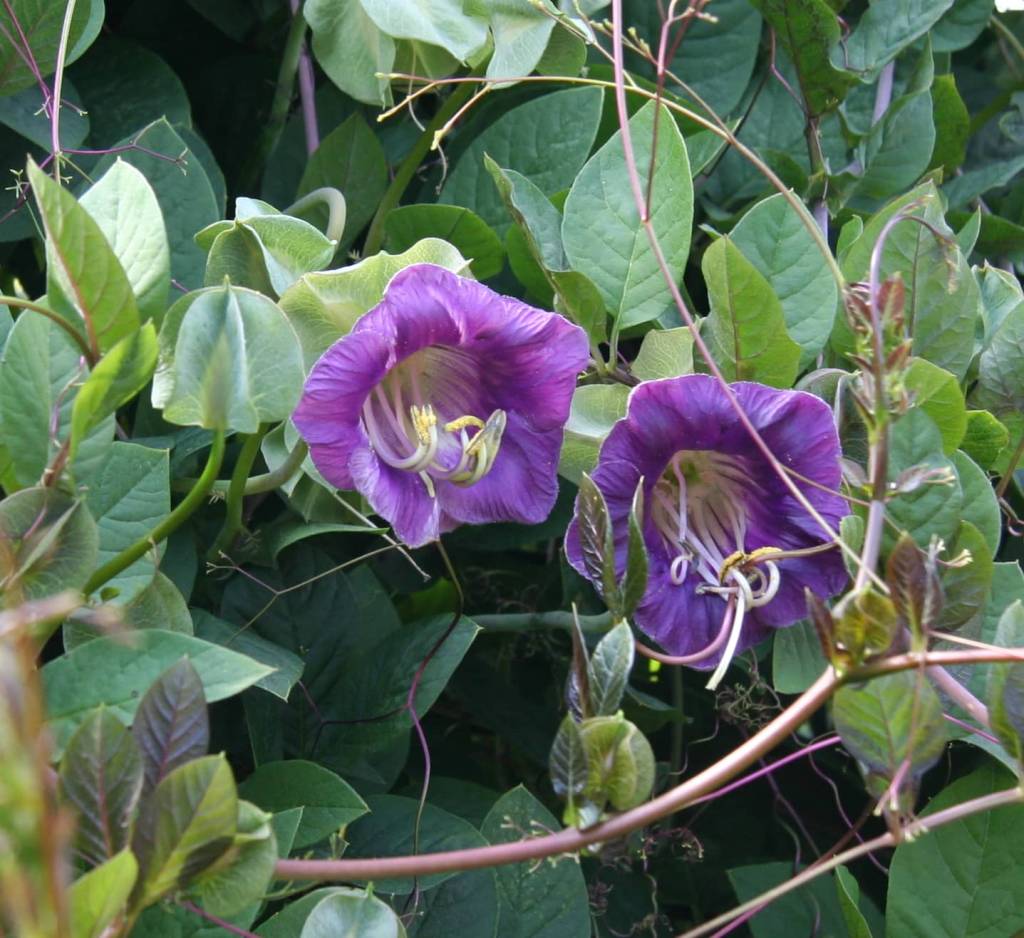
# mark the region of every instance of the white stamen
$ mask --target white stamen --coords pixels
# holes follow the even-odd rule
[[[706,689],[715,690],[725,675],[737,648],[741,632],[748,599],[750,595],[749,586],[741,575],[733,574],[740,588],[736,595],[736,606],[732,625],[728,640],[719,663],[706,685]]]

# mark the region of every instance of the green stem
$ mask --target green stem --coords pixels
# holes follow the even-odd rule
[[[297,215],[311,205],[322,204],[328,209],[328,219],[325,230],[325,236],[330,240],[336,242],[340,241],[346,221],[346,204],[344,196],[338,189],[330,187],[321,187],[310,192],[300,198],[287,208],[283,210],[286,215]]]
[[[283,463],[275,469],[267,473],[251,477],[246,480],[244,491],[246,496],[273,491],[290,480],[300,468],[308,453],[308,445],[301,440],[290,453]],[[186,492],[190,490],[198,483],[198,479],[182,478],[171,484],[174,491]],[[227,495],[231,484],[230,480],[217,480],[211,490],[218,494]]]
[[[512,632],[560,629],[565,630],[573,630],[575,618],[571,612],[556,611],[543,613],[501,614],[487,614],[471,616],[474,622],[489,632]],[[581,631],[598,633],[607,631],[613,623],[612,614],[607,612],[602,614],[589,616],[578,616]]]
[[[298,71],[307,24],[300,9],[292,18],[277,78],[275,90],[266,124],[249,159],[245,165],[239,187],[240,193],[254,190],[258,182],[260,173],[280,137],[286,123],[292,100],[293,91]]]
[[[435,134],[458,110],[472,95],[474,84],[468,80],[458,86],[424,128],[416,143],[403,160],[382,199],[373,218],[364,243],[363,256],[375,254],[380,250],[384,236],[384,223],[388,214],[397,206],[416,171],[433,144]]]
[[[269,428],[264,428],[258,432],[247,435],[236,462],[228,487],[226,503],[226,518],[223,526],[208,554],[208,560],[218,560],[222,554],[230,548],[242,527],[245,490],[253,464],[258,454],[263,437]]]
[[[171,535],[203,504],[215,481],[223,460],[225,445],[224,431],[216,431],[205,467],[196,484],[170,514],[145,537],[137,541],[105,564],[94,573],[83,589],[84,594],[91,594],[144,555],[153,547]]]

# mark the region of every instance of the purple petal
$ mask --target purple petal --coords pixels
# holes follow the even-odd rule
[[[399,539],[411,547],[418,547],[437,539],[444,527],[438,501],[428,493],[425,483],[418,475],[395,469],[379,460],[367,446],[353,453],[350,460],[350,467],[355,488],[365,497],[377,514],[389,521]]]

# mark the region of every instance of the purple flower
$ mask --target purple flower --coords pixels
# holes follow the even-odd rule
[[[632,496],[642,478],[644,491],[643,535],[649,555],[649,578],[645,594],[634,615],[635,624],[670,654],[684,656],[697,668],[719,667],[709,686],[717,684],[734,653],[760,642],[773,629],[788,626],[806,615],[804,587],[825,598],[842,590],[847,578],[838,548],[828,546],[827,536],[781,481],[738,418],[717,380],[707,375],[690,375],[642,384],[631,394],[627,415],[615,425],[603,445],[593,479],[606,500],[614,530],[618,570],[623,569]],[[807,499],[834,530],[847,511],[845,500],[835,493],[840,483],[840,446],[829,407],[808,393],[775,389],[753,383],[735,383],[731,389],[778,461],[793,472],[792,477]],[[586,576],[576,517],[567,535],[566,550],[571,564]]]
[[[560,316],[534,308],[431,264],[402,269],[390,282],[383,301],[359,319],[352,331],[327,350],[312,369],[293,419],[323,477],[340,489],[357,489],[409,546],[421,546],[460,524],[498,521],[539,522],[548,516],[557,494],[556,468],[576,376],[588,363],[588,343],[583,331]]]

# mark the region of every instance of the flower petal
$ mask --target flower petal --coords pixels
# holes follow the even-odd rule
[[[350,459],[350,468],[355,487],[367,500],[377,514],[389,521],[397,537],[410,547],[418,547],[437,539],[444,528],[438,501],[429,495],[425,483],[418,475],[393,468],[383,462],[367,447],[356,451]]]

